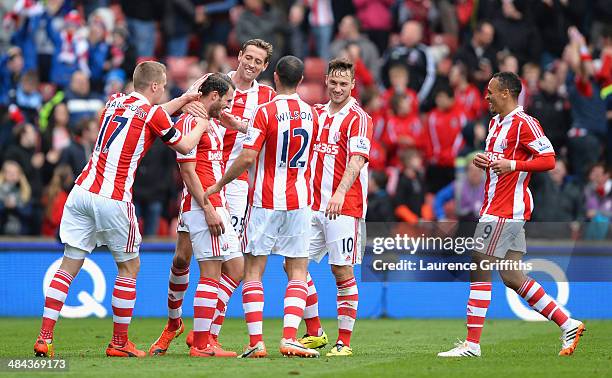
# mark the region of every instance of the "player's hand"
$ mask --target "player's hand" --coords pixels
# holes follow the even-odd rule
[[[219,183],[215,183],[215,184],[208,187],[204,195],[206,199],[210,197],[212,195],[220,192],[222,188],[217,184]]]
[[[201,102],[197,101],[192,101],[187,103],[181,108],[181,112],[189,114],[195,117],[203,118],[204,119],[208,119],[209,117],[206,108]]]
[[[197,80],[189,87],[185,93],[186,94],[199,94],[199,91],[198,91],[201,85],[206,79],[209,75],[207,74],[205,74]]]
[[[490,161],[487,156],[483,153],[477,153],[474,158],[473,160],[473,164],[477,167],[483,169],[487,169],[490,165]]]
[[[246,128],[244,122],[230,113],[224,110],[220,112],[219,120],[224,127],[244,132]]]
[[[221,218],[214,208],[215,207],[209,206],[205,206],[204,213],[207,224],[210,232],[212,236],[218,236],[225,233],[225,228],[223,222]]]
[[[343,206],[345,195],[338,192],[335,192],[328,203],[325,213],[325,216],[331,220],[335,220],[340,214]]]
[[[511,163],[510,160],[504,159],[498,159],[500,160],[496,160],[490,164],[490,168],[498,175],[500,175],[511,172],[512,171],[511,167]]]

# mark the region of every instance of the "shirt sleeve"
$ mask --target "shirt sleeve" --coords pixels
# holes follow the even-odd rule
[[[196,121],[194,117],[190,115],[187,115],[180,118],[175,125],[176,130],[183,135],[187,135],[196,124]],[[197,149],[197,144],[193,149],[186,154],[182,154],[177,151],[176,154],[176,159],[177,163],[194,162],[196,161]]]
[[[259,107],[256,111],[255,115],[249,122],[247,131],[243,146],[245,148],[252,149],[258,151],[260,151],[266,138],[267,133],[267,129],[268,119],[267,112],[265,107]]]
[[[545,135],[541,126],[535,118],[529,118],[523,119],[520,131],[519,142],[522,146],[534,155],[539,156],[555,155],[555,152],[551,143]]]
[[[365,113],[360,112],[355,115],[355,117],[349,125],[348,132],[348,147],[349,157],[353,155],[360,155],[369,160],[369,156],[371,145],[371,140],[373,132],[373,123],[371,117]]]
[[[173,126],[173,124],[168,113],[159,106],[153,106],[150,111],[152,113],[146,123],[146,127],[149,127],[154,134],[159,137],[167,145],[174,145],[181,140],[182,136],[181,132]]]

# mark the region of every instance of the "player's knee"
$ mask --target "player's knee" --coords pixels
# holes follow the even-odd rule
[[[120,277],[136,278],[139,272],[140,266],[140,260],[138,257],[124,262],[117,263],[118,267],[118,273]]]
[[[243,280],[244,276],[244,263],[241,259],[237,258],[228,261],[228,262],[223,264],[222,272],[232,278],[235,282],[239,282]]]
[[[344,281],[345,281],[354,277],[353,267],[351,266],[347,266],[331,265],[331,270],[337,282]]]
[[[519,274],[504,272],[506,273],[500,273],[500,275],[503,281],[505,286],[511,289],[516,290],[521,286],[524,281],[524,276],[523,274]]]
[[[190,257],[188,257],[182,254],[176,253],[173,259],[173,266],[180,269],[186,269],[190,264]]]

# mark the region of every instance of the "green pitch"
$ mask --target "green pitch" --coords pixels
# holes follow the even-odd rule
[[[483,334],[482,347],[484,357],[477,359],[439,359],[435,353],[451,348],[457,337],[464,337],[465,331],[462,320],[358,320],[352,342],[355,356],[347,358],[291,359],[282,357],[278,352],[278,343],[281,332],[281,322],[277,319],[265,319],[264,326],[269,358],[256,360],[218,359],[190,359],[183,334],[171,347],[168,354],[163,357],[139,359],[109,359],[104,354],[112,327],[112,319],[59,319],[55,337],[56,357],[68,360],[69,370],[65,375],[74,377],[91,376],[118,378],[149,377],[275,377],[279,376],[320,377],[366,377],[370,378],[407,376],[456,377],[525,377],[544,376],[603,377],[612,375],[612,321],[585,321],[587,330],[574,356],[566,358],[556,356],[560,346],[558,328],[553,324],[502,320],[488,320]],[[38,331],[39,319],[0,318],[0,358],[31,358],[33,344]],[[130,337],[139,348],[147,350],[163,327],[165,319],[135,319],[130,328]],[[244,322],[240,319],[227,319],[220,338],[225,348],[239,352],[248,339]],[[325,320],[324,324],[331,341],[335,340],[335,320]],[[58,374],[21,372],[12,374],[17,377],[34,376],[62,376]],[[0,377],[9,375],[0,371]]]

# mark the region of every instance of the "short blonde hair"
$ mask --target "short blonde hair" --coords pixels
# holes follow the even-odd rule
[[[133,84],[135,90],[145,90],[150,84],[155,82],[162,83],[163,78],[166,73],[166,68],[164,64],[154,61],[145,61],[138,64],[135,69],[133,76]]]

